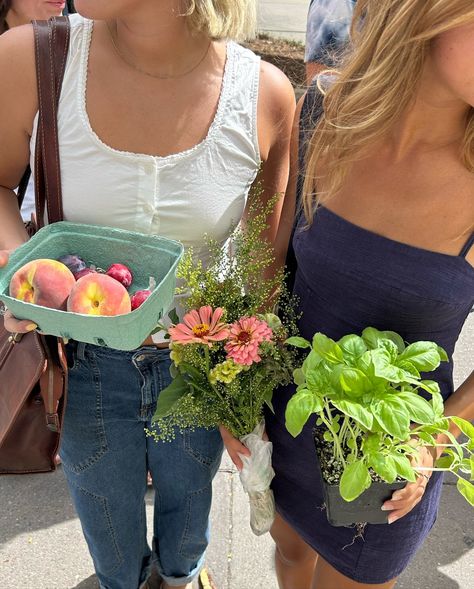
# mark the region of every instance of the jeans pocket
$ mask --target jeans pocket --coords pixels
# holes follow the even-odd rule
[[[75,362],[76,366],[68,375],[68,398],[64,418],[60,454],[64,467],[77,474],[81,473],[97,462],[108,450],[102,407],[102,391],[99,367],[93,355],[87,355],[83,361]]]
[[[210,484],[203,488],[194,492],[190,492],[187,497],[187,502],[186,525],[184,529],[180,548],[179,552],[181,556],[196,563],[203,555],[208,545],[209,539],[208,523],[212,498],[212,485]]]
[[[220,461],[223,449],[223,444],[219,429],[194,428],[194,430],[186,429],[183,435],[185,452],[200,464],[207,467],[212,467],[218,465]]]

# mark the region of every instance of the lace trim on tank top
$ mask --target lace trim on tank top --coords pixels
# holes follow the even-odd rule
[[[215,138],[217,132],[221,126],[227,109],[232,89],[235,85],[235,66],[237,45],[230,40],[226,45],[226,57],[220,92],[216,112],[205,137],[198,143],[192,147],[180,152],[163,156],[125,151],[114,148],[102,141],[92,128],[87,111],[86,97],[87,91],[87,78],[90,46],[92,38],[93,20],[85,20],[83,30],[78,89],[78,112],[88,134],[100,148],[110,153],[130,159],[151,158],[164,162],[172,162],[195,154]],[[257,155],[259,158],[258,140],[257,142]],[[258,89],[258,78],[254,83]],[[258,100],[254,100],[254,110]],[[256,111],[253,119],[256,121]]]

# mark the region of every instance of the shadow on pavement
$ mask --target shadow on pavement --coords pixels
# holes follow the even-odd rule
[[[95,575],[93,575],[85,579],[71,589],[99,589],[99,585],[97,579]]]

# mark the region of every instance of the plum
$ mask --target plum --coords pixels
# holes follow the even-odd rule
[[[57,260],[67,266],[72,273],[74,274],[84,269],[87,265],[85,261],[79,256],[75,254],[67,254],[58,258]]]
[[[126,288],[127,288],[131,285],[133,280],[133,276],[129,268],[123,264],[115,263],[110,266],[105,273],[119,282]]]
[[[136,309],[141,306],[146,299],[152,294],[152,291],[148,289],[144,289],[142,290],[136,291],[131,297],[131,307],[132,311]]]
[[[98,273],[93,268],[89,267],[85,267],[77,272],[73,272],[74,277],[76,281],[85,276],[94,273]]]

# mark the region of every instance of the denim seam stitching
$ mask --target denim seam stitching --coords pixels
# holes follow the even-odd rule
[[[113,525],[111,516],[108,507],[108,503],[107,498],[97,494],[93,493],[86,489],[78,485],[74,485],[76,488],[86,495],[87,495],[100,502],[103,508],[107,523],[107,528],[112,540],[112,542],[114,549],[118,562],[113,568],[107,571],[108,576],[115,572],[124,562],[123,556],[119,548]]]
[[[102,392],[100,372],[96,361],[92,354],[90,354],[88,360],[89,358],[90,367],[93,374],[96,396],[95,417],[98,428],[97,436],[99,439],[100,446],[93,456],[88,459],[83,461],[78,466],[68,466],[69,470],[77,474],[86,470],[98,462],[108,450],[108,445],[105,430],[102,408]]]

